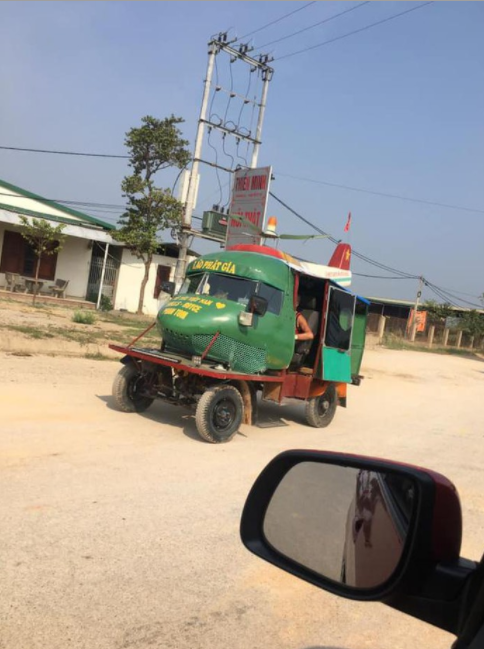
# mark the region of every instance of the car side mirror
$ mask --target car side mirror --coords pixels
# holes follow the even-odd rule
[[[242,514],[241,535],[244,545],[253,553],[288,572],[333,593],[359,600],[385,600],[405,585],[406,589],[416,587],[440,562],[455,562],[459,559],[462,531],[460,502],[454,486],[444,476],[418,467],[346,454],[312,451],[287,451],[276,457],[262,472],[251,489]]]
[[[251,295],[248,305],[248,312],[255,314],[259,316],[264,316],[267,311],[268,306],[268,302],[266,298],[256,295]]]
[[[160,290],[170,295],[171,296],[173,296],[175,291],[176,286],[175,282],[167,281],[163,281],[160,286]]]

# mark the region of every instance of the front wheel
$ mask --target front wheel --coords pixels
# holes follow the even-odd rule
[[[244,409],[243,400],[239,391],[234,386],[226,385],[214,387],[205,391],[199,400],[196,411],[196,424],[199,435],[205,440],[211,443],[224,443],[230,441],[237,432],[242,422]]]
[[[125,412],[142,412],[151,406],[154,400],[144,394],[146,387],[146,379],[144,375],[139,372],[137,368],[132,362],[127,365],[124,365],[115,377],[112,390],[112,394],[115,402],[119,409]]]
[[[306,403],[306,420],[309,425],[318,428],[323,428],[329,425],[334,417],[337,405],[337,399],[335,387],[334,385],[330,385],[322,395],[308,399]]]

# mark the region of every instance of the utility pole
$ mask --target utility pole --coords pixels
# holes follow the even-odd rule
[[[259,107],[258,121],[257,122],[255,139],[256,141],[253,146],[253,150],[251,162],[251,168],[256,168],[261,140],[262,128],[266,105],[269,82],[271,81],[273,73],[272,69],[268,68],[262,70],[262,76],[263,86],[261,99]]]
[[[190,234],[194,204],[194,196],[205,127],[208,103],[211,86],[215,57],[218,52],[216,42],[212,40],[209,44],[207,71],[204,86],[202,101],[195,142],[193,160],[188,184],[187,199],[184,212],[182,218],[182,224],[180,238],[179,254],[175,271],[175,284],[177,293],[180,288],[184,278],[185,272],[189,238]]]
[[[415,301],[413,319],[411,329],[410,342],[415,342],[416,335],[417,329],[417,317],[418,309],[423,287],[424,279],[421,275],[419,278],[419,283]]]
[[[192,229],[192,217],[195,206],[195,197],[198,173],[200,163],[216,167],[227,172],[232,173],[234,169],[221,166],[216,163],[208,162],[202,158],[203,141],[206,128],[221,131],[225,136],[230,135],[236,138],[238,142],[246,141],[253,146],[251,163],[251,167],[256,167],[261,140],[262,128],[267,98],[268,85],[273,75],[273,69],[269,65],[271,58],[267,55],[259,55],[257,59],[249,56],[250,47],[246,44],[240,44],[237,49],[231,45],[235,41],[227,41],[227,33],[221,33],[216,37],[212,38],[208,44],[208,63],[196,136],[195,140],[193,157],[188,184],[187,198],[182,219],[179,248],[179,254],[175,271],[175,291],[178,292],[184,280],[188,251],[188,243],[191,236],[196,234]],[[230,58],[230,65],[237,61],[242,61],[250,66],[250,73],[260,69],[263,83],[260,101],[255,100],[239,95],[232,90],[228,91],[231,98],[237,97],[247,103],[251,103],[258,107],[258,116],[255,136],[251,133],[241,132],[238,125],[234,128],[230,126],[234,122],[211,122],[211,115],[207,115],[208,102],[212,88],[212,81],[215,59],[221,52],[228,54]],[[213,92],[219,92],[225,89],[218,85],[214,87]]]

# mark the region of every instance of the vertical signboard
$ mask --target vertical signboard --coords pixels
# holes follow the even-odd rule
[[[242,169],[235,172],[230,207],[230,214],[242,216],[257,227],[263,229],[264,224],[272,169],[271,166],[253,169]],[[261,236],[255,232],[246,224],[229,218],[227,229],[226,248],[238,244],[261,244]]]
[[[427,321],[427,311],[417,311],[416,316],[416,332],[419,333],[425,332]],[[407,326],[408,331],[412,331],[411,330],[415,316],[415,309],[411,309],[409,315],[408,319]]]

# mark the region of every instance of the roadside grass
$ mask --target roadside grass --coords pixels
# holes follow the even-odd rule
[[[21,333],[31,338],[37,339],[50,338],[56,337],[51,332],[42,329],[37,326],[19,325],[3,325],[0,329],[5,329]]]
[[[143,316],[139,316],[132,314],[126,314],[119,312],[110,312],[108,313],[98,312],[99,321],[110,323],[125,327],[131,327],[134,329],[139,329],[141,331],[146,328],[154,321],[154,317]]]
[[[133,313],[112,311],[106,312],[62,305],[37,303],[34,305],[21,302],[2,296],[0,302],[4,304],[6,309],[12,307],[19,312],[18,324],[11,318],[4,323],[0,322],[0,332],[10,332],[21,334],[30,339],[39,341],[39,350],[41,352],[42,340],[76,343],[83,347],[92,344],[97,344],[100,348],[99,355],[95,353],[95,359],[104,360],[102,351],[102,347],[112,343],[127,345],[145,331],[154,321],[154,316],[139,316]],[[140,344],[152,346],[160,341],[160,334],[155,326],[141,338]],[[28,319],[29,314],[36,317],[30,323]],[[69,354],[66,349],[64,353]]]
[[[117,359],[103,354],[99,352],[95,353],[86,353],[83,357],[89,360],[104,361],[112,361]]]
[[[67,326],[57,326],[50,323],[44,327],[36,324],[28,325],[18,325],[10,324],[0,325],[0,330],[8,330],[20,333],[30,338],[37,339],[57,339],[71,342],[75,342],[81,345],[86,345],[90,343],[104,343],[117,342],[121,344],[128,344],[146,329],[145,322],[139,323],[137,327],[132,326],[122,330],[107,330],[92,328],[85,330]],[[158,340],[160,336],[157,330],[154,328],[145,334],[144,338],[152,342]]]

